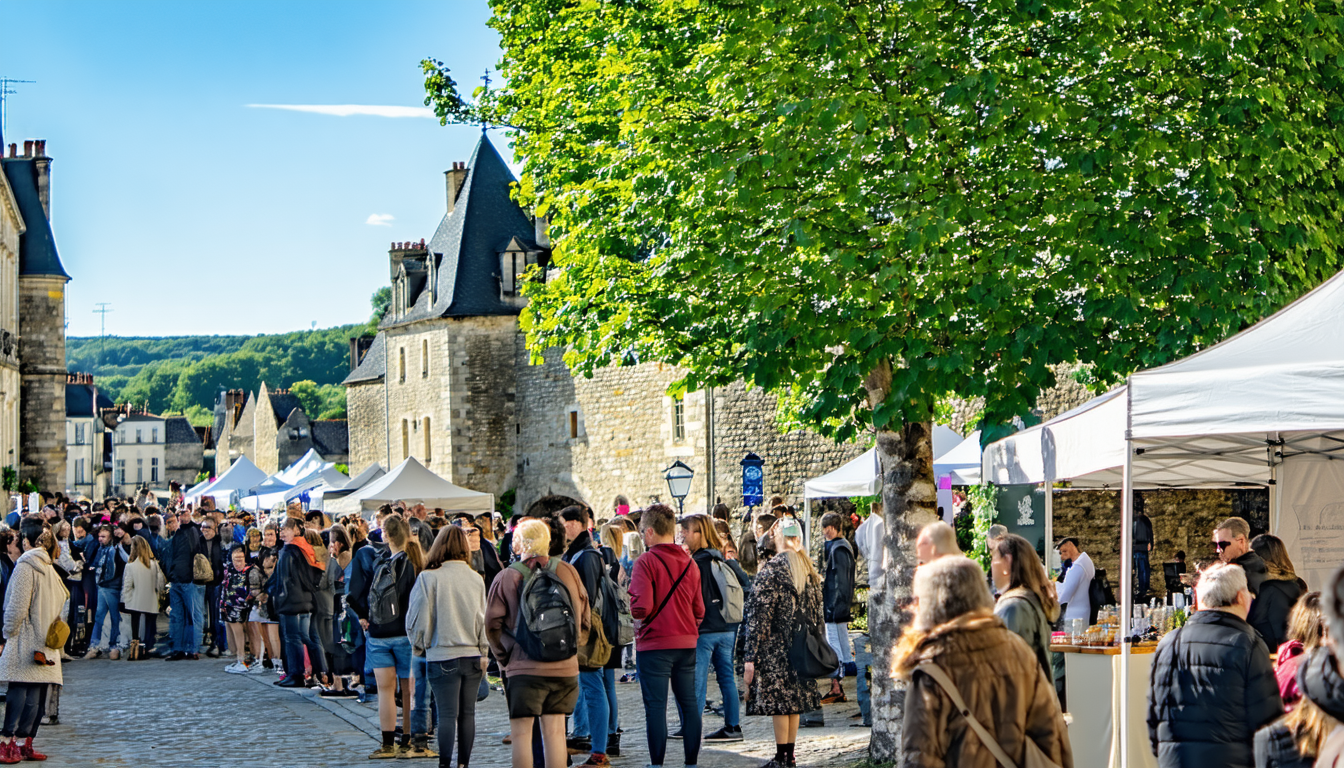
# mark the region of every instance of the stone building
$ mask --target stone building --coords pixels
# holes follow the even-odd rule
[[[143,487],[159,490],[167,490],[166,468],[166,427],[164,418],[143,412],[131,410],[118,416],[116,425],[112,432],[112,455],[113,467],[112,492],[119,496],[134,496]]]
[[[0,377],[0,424],[11,426],[0,426],[0,448],[14,443],[3,430],[12,427],[11,410],[18,411],[17,455],[12,447],[3,447],[9,454],[6,466],[17,466],[20,477],[33,480],[44,490],[63,489],[67,478],[65,407],[65,285],[70,279],[59,258],[50,221],[50,159],[45,152],[45,141],[25,141],[22,157],[13,143],[0,164],[22,224],[18,245],[17,281],[11,260],[0,263],[0,324],[0,353],[5,363],[18,363],[20,385],[16,391]],[[16,311],[7,309],[14,290],[17,294]],[[21,347],[16,344],[15,333],[22,339]]]
[[[165,435],[164,459],[165,463],[164,484],[176,482],[186,489],[194,484],[204,465],[204,443],[186,417],[166,417],[164,427]]]
[[[250,394],[242,390],[221,391],[216,399],[215,418],[212,433],[215,446],[215,475],[223,474],[240,456],[245,456],[265,472],[272,474],[288,466],[314,448],[326,461],[345,464],[349,459],[349,442],[345,420],[310,421],[298,398],[287,390],[272,390],[263,382],[258,392]]]
[[[69,496],[103,499],[109,491],[108,464],[111,458],[109,434],[102,417],[103,410],[113,408],[114,404],[97,386],[91,374],[69,373],[65,385],[67,472],[64,488]]]
[[[18,274],[21,248],[27,229],[14,188],[9,181],[7,173],[0,172],[0,466],[13,467],[17,472],[20,443],[19,397],[21,389],[17,339],[19,302],[18,289]],[[5,153],[0,145],[0,158]],[[30,193],[25,184],[25,194]],[[12,147],[10,155],[16,154]]]
[[[735,507],[740,504],[740,460],[750,451],[766,460],[766,491],[799,499],[803,480],[834,468],[863,450],[859,445],[839,445],[804,431],[781,435],[775,425],[775,398],[739,385],[673,400],[665,392],[679,371],[653,363],[605,369],[591,379],[574,378],[554,353],[542,365],[531,365],[517,318],[525,303],[520,279],[531,266],[545,267],[550,251],[543,224],[532,219],[509,197],[513,174],[484,135],[467,163],[456,163],[446,173],[446,213],[430,241],[393,243],[389,253],[392,305],[373,340],[352,340],[352,371],[346,379],[352,474],[377,461],[389,467],[411,456],[458,485],[499,495],[516,490],[516,508],[581,500],[602,511],[621,493],[639,507],[655,498],[670,502],[662,471],[679,460],[697,473],[685,508],[704,510],[716,497]]]

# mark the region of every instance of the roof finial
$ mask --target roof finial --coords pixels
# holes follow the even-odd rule
[[[482,79],[483,83],[482,100],[483,100],[488,91],[491,80],[489,67],[484,72]],[[482,132],[484,135],[488,127],[483,110],[481,116],[481,126]],[[480,101],[478,101],[478,108],[480,104]]]

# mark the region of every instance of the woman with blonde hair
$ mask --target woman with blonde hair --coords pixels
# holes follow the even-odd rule
[[[729,596],[720,590],[737,591],[739,598],[748,591],[748,578],[735,561],[727,561],[723,554],[724,543],[720,538],[714,520],[705,514],[691,514],[680,519],[684,544],[699,569],[700,585],[705,611],[699,627],[696,650],[695,691],[699,712],[705,709],[710,667],[714,669],[723,704],[724,727],[704,737],[706,742],[730,742],[744,740],[740,726],[739,701],[734,670],[734,653],[738,631],[742,617],[740,611],[734,617],[728,614]]]
[[[1013,764],[1029,764],[1028,751],[1039,751],[1049,761],[1064,768],[1074,765],[1067,732],[1053,684],[1034,653],[993,614],[994,602],[979,564],[962,556],[942,556],[917,568],[914,580],[915,616],[893,654],[896,674],[908,681],[902,736],[906,765],[956,765],[962,768],[999,768],[1000,761],[969,723],[973,717]]]
[[[144,644],[147,636],[152,635],[159,608],[159,596],[167,586],[166,578],[154,556],[147,540],[139,536],[131,536],[130,541],[130,556],[125,568],[120,600],[129,613],[132,633],[132,639],[125,655],[126,660],[141,660],[145,651]]]
[[[795,613],[800,612],[817,627],[823,624],[821,579],[804,550],[802,526],[795,518],[779,520],[764,536],[774,539],[776,556],[761,564],[745,612],[748,621],[744,657],[744,682],[747,688],[746,707],[748,716],[772,716],[777,753],[765,768],[788,768],[795,765],[795,748],[801,713],[821,709],[820,698],[814,680],[801,678],[789,662],[789,652],[793,641]]]
[[[1306,585],[1296,574],[1285,545],[1279,537],[1269,534],[1262,534],[1251,540],[1251,548],[1264,561],[1267,571],[1253,602],[1247,621],[1260,635],[1271,654],[1276,653],[1280,645],[1286,640],[1290,614],[1297,602],[1307,591]]]
[[[995,587],[1002,593],[993,611],[1011,631],[1023,638],[1035,654],[1048,678],[1052,678],[1050,643],[1053,623],[1058,618],[1060,610],[1054,592],[1049,586],[1044,566],[1035,550],[1025,538],[1015,534],[1009,534],[994,541],[991,545],[991,571]]]
[[[1321,592],[1310,592],[1300,599],[1290,615],[1287,639],[1280,647],[1275,673],[1287,714],[1256,732],[1254,743],[1255,762],[1258,768],[1269,766],[1284,768],[1313,765],[1330,733],[1339,723],[1308,698],[1304,698],[1298,686],[1299,667],[1308,659],[1307,653],[1321,645],[1324,627],[1321,611]]]

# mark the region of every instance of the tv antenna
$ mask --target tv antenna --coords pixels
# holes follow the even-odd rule
[[[106,302],[96,303],[93,313],[100,314],[100,346],[98,360],[99,367],[103,362],[105,349],[106,329],[106,315],[114,310],[111,308],[111,304]]]
[[[3,135],[3,131],[7,128],[7,96],[19,93],[9,86],[16,84],[35,84],[36,81],[23,80],[0,76],[0,135]]]

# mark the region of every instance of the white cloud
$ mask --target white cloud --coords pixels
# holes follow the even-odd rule
[[[431,118],[436,117],[431,109],[424,107],[412,107],[381,105],[302,105],[280,104],[248,104],[247,107],[252,108],[274,109],[312,113],[343,117],[355,115],[365,115],[394,118]]]
[[[372,226],[391,226],[390,222],[394,220],[394,216],[390,214],[379,214],[375,213],[370,215],[366,221],[366,224]]]

